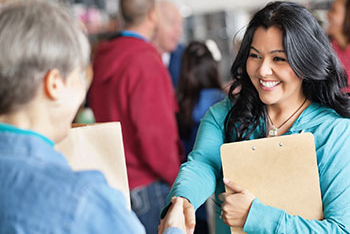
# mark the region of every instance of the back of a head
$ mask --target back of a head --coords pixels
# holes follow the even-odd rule
[[[155,0],[120,0],[120,7],[122,16],[124,20],[125,24],[126,27],[135,26],[137,26],[143,22],[150,11],[155,8]]]
[[[10,2],[3,6],[0,11],[0,53],[2,58],[0,61],[0,114],[6,114],[11,113],[32,100],[40,84],[46,73],[55,68],[59,70],[60,74],[65,77],[77,67],[83,68],[88,65],[90,54],[90,47],[86,36],[83,32],[78,23],[64,7],[56,3],[45,1],[34,0]]]
[[[221,88],[218,70],[218,65],[205,43],[194,41],[190,42],[183,54],[182,59],[181,71],[179,85],[179,92],[181,87],[189,92],[198,92],[202,89],[207,88]]]
[[[214,88],[221,89],[221,86],[218,69],[218,65],[205,43],[197,41],[191,41],[183,53],[181,66],[180,77],[177,92],[177,96],[180,110],[179,111],[177,117],[179,127],[180,137],[185,138],[190,137],[193,126],[193,120],[192,115],[195,104],[200,100],[200,94],[203,89]]]

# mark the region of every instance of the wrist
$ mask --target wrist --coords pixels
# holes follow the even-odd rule
[[[180,196],[179,198],[183,200],[183,204],[186,206],[187,205],[191,205],[193,208],[193,206],[189,200],[187,198],[183,197]]]

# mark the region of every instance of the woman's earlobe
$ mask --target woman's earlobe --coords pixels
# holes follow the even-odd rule
[[[53,100],[59,101],[59,100],[62,95],[63,90],[64,86],[64,82],[63,78],[60,73],[58,69],[57,70],[56,68],[49,71],[48,72],[45,76],[43,81],[44,87],[44,91],[48,98],[52,99]]]

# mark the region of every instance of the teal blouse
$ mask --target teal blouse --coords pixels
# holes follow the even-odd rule
[[[303,112],[293,124],[286,135],[304,132],[310,132],[314,134],[324,214],[324,220],[307,220],[297,216],[292,216],[280,209],[265,205],[257,198],[253,201],[243,230],[248,233],[335,233],[350,233],[350,119],[341,117],[333,110],[312,102]],[[167,200],[174,196],[181,196],[187,198],[196,209],[214,192],[216,196],[224,191],[220,151],[220,147],[224,142],[224,120],[232,105],[228,98],[210,108],[201,122],[193,150],[189,155],[188,161],[181,166],[179,173]],[[216,216],[216,232],[221,234],[230,233],[229,227],[223,223],[219,216],[221,211],[217,205]],[[257,138],[259,129],[251,136],[251,140]]]

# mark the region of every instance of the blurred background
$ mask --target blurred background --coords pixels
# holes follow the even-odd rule
[[[246,0],[242,1],[232,0],[171,0],[176,3],[184,19],[183,30],[181,41],[185,45],[192,40],[198,40],[202,41],[210,39],[216,42],[221,52],[222,58],[220,62],[220,74],[224,82],[229,80],[229,69],[235,53],[244,32],[245,27],[251,16],[254,12],[265,5],[269,1],[265,0]],[[103,37],[120,29],[122,25],[118,12],[118,0],[64,0],[69,4],[76,15],[83,21],[87,28],[91,42],[94,46]],[[314,13],[319,20],[322,26],[326,29],[327,25],[327,10],[330,6],[331,0],[293,0],[305,6]]]

